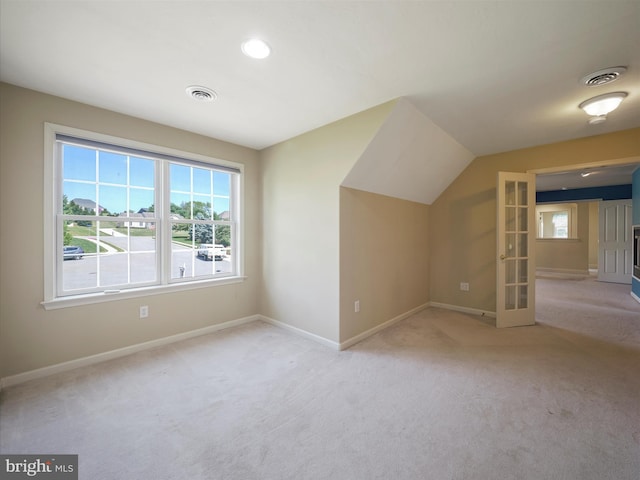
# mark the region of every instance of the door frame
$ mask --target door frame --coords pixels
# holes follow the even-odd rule
[[[541,174],[559,173],[572,171],[583,170],[594,168],[603,167],[623,165],[633,163],[640,163],[640,156],[632,156],[613,159],[609,159],[600,161],[583,163],[541,168],[535,168],[526,170],[526,173],[531,173],[536,175]],[[530,263],[529,267],[535,270],[537,266],[534,257]],[[500,255],[496,250],[496,256]],[[496,302],[497,300],[497,296],[498,292],[496,292]],[[535,304],[534,307],[533,305],[535,316]],[[597,201],[602,199],[593,199]]]
[[[528,169],[525,173],[542,174],[549,174],[585,170],[606,167],[626,165],[634,163],[640,164],[640,156],[634,156],[630,157],[625,157],[621,158],[604,160],[596,162],[592,162],[559,166],[553,167]],[[602,198],[595,198],[591,199],[585,199],[581,201],[594,201],[601,202]]]
[[[572,171],[593,169],[601,167],[620,166],[635,163],[640,163],[640,156],[635,156],[631,157],[626,157],[622,158],[605,160],[596,162],[590,162],[586,163],[565,165],[553,167],[541,168],[535,168],[526,170],[526,173],[544,174],[568,172]]]

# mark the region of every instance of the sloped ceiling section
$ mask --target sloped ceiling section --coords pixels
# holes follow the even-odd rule
[[[345,179],[342,186],[430,205],[469,164],[474,159],[474,154],[465,148],[423,114],[406,99],[400,97],[392,111]]]

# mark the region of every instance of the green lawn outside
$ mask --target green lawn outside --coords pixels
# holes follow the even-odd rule
[[[101,243],[103,243],[110,246],[112,248],[119,252],[123,252],[126,251],[122,248],[105,241],[101,238]],[[101,248],[103,248],[102,246]]]
[[[177,243],[190,248],[193,246],[192,242],[187,231],[174,230],[172,233],[172,242]]]
[[[73,226],[67,226],[67,230],[71,235],[75,237],[80,236],[96,236],[96,230],[94,226],[87,227],[83,226],[78,226],[77,224],[73,224]]]
[[[155,236],[156,231],[155,229],[139,228],[132,228],[128,229],[125,227],[116,227],[118,228],[113,228],[113,230],[126,235],[133,236]]]
[[[85,239],[79,238],[74,237],[70,245],[82,247],[85,253],[96,253],[96,249],[97,245],[94,243]],[[100,253],[108,251],[103,247],[101,246]]]
[[[70,244],[82,247],[86,253],[96,253],[96,244],[90,241],[78,237],[97,237],[97,232],[95,226],[86,227],[75,225],[68,226],[67,230],[74,238]],[[125,235],[136,236],[155,236],[156,230],[152,229],[117,227],[104,227],[101,221],[101,228],[111,228],[115,231]],[[172,241],[189,248],[194,247],[187,231],[173,231],[172,236]],[[102,242],[109,245],[118,251],[124,251],[123,249],[105,241],[105,237],[112,237],[109,234],[101,231],[100,236]],[[106,251],[102,246],[101,253]],[[112,225],[115,222],[107,222]]]

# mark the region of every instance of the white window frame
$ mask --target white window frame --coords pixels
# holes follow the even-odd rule
[[[245,278],[244,270],[244,165],[237,163],[197,154],[61,125],[45,122],[44,127],[44,256],[44,300],[42,304],[46,310],[173,292],[242,282]],[[171,261],[171,249],[159,247],[158,254],[160,264],[158,271],[160,276],[159,283],[153,285],[75,295],[59,296],[57,291],[59,283],[57,262],[59,241],[56,221],[57,209],[62,197],[61,188],[61,164],[56,157],[57,144],[56,139],[58,134],[147,152],[161,156],[165,156],[208,165],[213,167],[217,166],[238,171],[231,193],[235,198],[231,203],[232,217],[237,219],[233,233],[235,251],[233,257],[235,275],[202,279],[188,279],[172,280],[167,272]],[[163,211],[169,188],[163,178],[168,178],[168,162],[162,162],[156,172],[158,197],[160,208],[158,223],[170,224],[168,213]],[[170,245],[171,239],[171,228],[162,228],[162,237],[159,244]]]
[[[557,203],[553,204],[536,204],[536,235],[538,240],[542,239],[547,240],[557,240],[561,241],[566,240],[575,240],[577,237],[577,211],[578,207],[577,203]],[[568,218],[568,222],[567,226],[568,232],[568,237],[547,237],[541,236],[541,215],[544,213],[559,213],[561,212],[567,212]]]

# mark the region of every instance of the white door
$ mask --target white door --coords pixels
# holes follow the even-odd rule
[[[598,264],[598,280],[607,282],[631,284],[632,280],[632,200],[616,200],[614,201],[601,201],[599,211],[599,241]]]
[[[496,327],[535,325],[535,174],[498,172],[497,199],[497,288]]]

